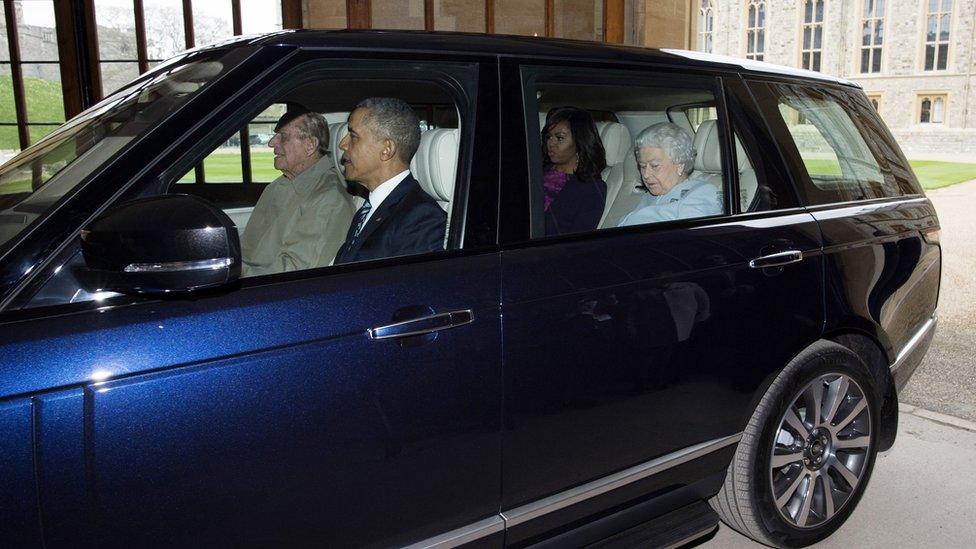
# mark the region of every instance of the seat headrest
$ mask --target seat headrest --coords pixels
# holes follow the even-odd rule
[[[626,126],[619,123],[602,121],[596,123],[597,129],[606,153],[606,159],[608,167],[619,165],[622,162],[632,153],[634,144],[631,139],[630,133]]]
[[[458,156],[459,129],[442,128],[428,130],[422,134],[418,150],[412,159],[410,167],[412,172],[420,184],[424,191],[440,202],[448,202],[452,199],[457,168]]]
[[[339,122],[337,123],[329,124],[330,140],[330,150],[332,154],[335,167],[339,174],[344,177],[344,170],[341,161],[342,152],[339,148],[339,143],[345,136],[348,132],[348,126],[347,122]]]
[[[716,120],[704,120],[699,127],[694,138],[694,146],[696,154],[694,170],[715,173],[722,173],[720,140]]]

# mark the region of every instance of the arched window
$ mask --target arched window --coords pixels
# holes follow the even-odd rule
[[[942,123],[944,120],[944,113],[945,101],[942,97],[938,97],[933,100],[932,113],[932,123]]]
[[[804,0],[804,6],[803,10],[804,16],[802,30],[802,49],[801,64],[803,68],[820,72],[821,66],[823,43],[824,11],[825,0]]]
[[[765,42],[765,20],[766,16],[765,12],[766,4],[765,0],[747,0],[746,50],[746,58],[761,61],[764,59]]]
[[[714,13],[714,5],[713,0],[701,0],[699,15],[699,37],[698,46],[699,50],[709,53],[713,52]]]
[[[923,124],[941,124],[945,123],[948,98],[947,94],[925,94],[918,96],[918,123]]]

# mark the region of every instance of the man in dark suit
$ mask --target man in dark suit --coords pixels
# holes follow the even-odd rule
[[[354,217],[346,238],[335,259],[335,264],[421,253],[443,249],[447,216],[434,199],[425,192],[409,171],[409,163],[419,146],[420,139],[419,120],[411,107],[404,101],[392,98],[369,98],[359,103],[349,117],[348,126],[349,133],[339,142],[346,180],[357,182],[369,191],[369,197]]]

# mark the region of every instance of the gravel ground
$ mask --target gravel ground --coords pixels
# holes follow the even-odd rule
[[[938,308],[939,323],[931,348],[899,398],[901,402],[976,422],[976,180],[927,192],[936,207],[940,218],[943,259],[942,281]]]

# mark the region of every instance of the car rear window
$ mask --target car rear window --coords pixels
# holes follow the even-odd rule
[[[919,192],[910,170],[904,169],[904,159],[879,122],[869,118],[862,110],[856,94],[848,90],[812,87],[781,83],[752,83],[751,87],[755,90],[773,130],[787,157],[793,157],[793,164],[802,167],[797,169],[800,191],[810,205],[904,196]]]

